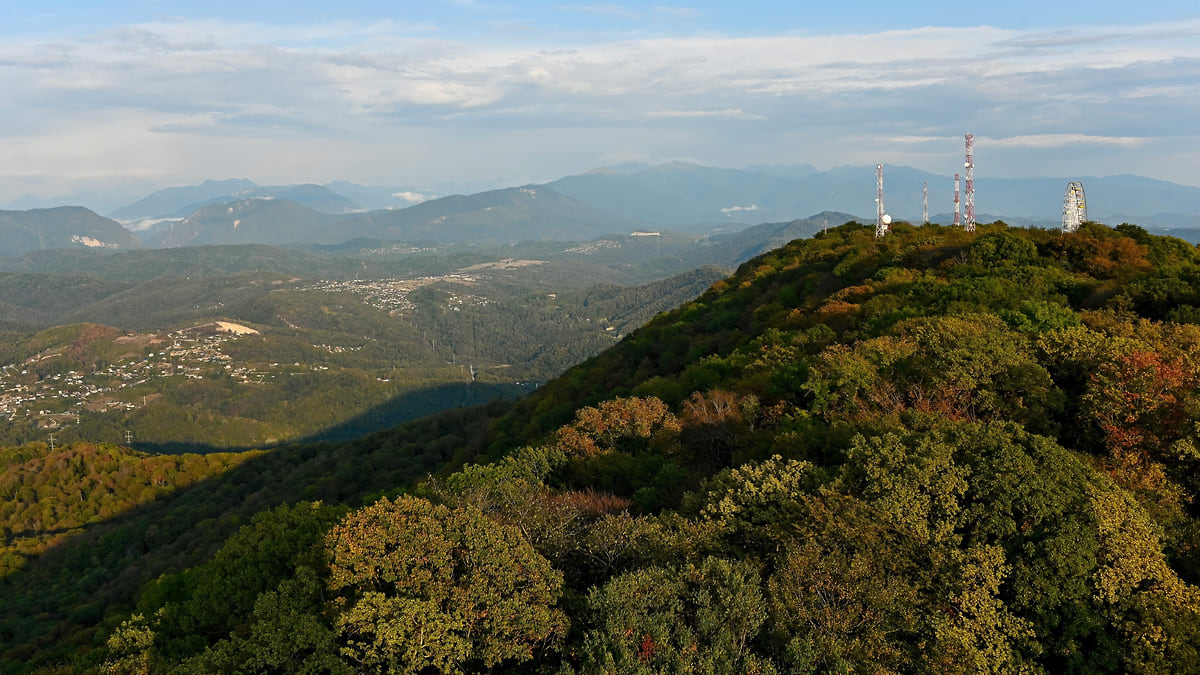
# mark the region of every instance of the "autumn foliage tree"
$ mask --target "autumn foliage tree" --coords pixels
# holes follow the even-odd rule
[[[619,449],[630,451],[642,446],[659,430],[678,431],[679,427],[677,420],[665,403],[656,397],[623,397],[605,401],[595,406],[584,407],[577,411],[574,421],[557,432],[557,445],[570,456],[590,456],[601,452]]]

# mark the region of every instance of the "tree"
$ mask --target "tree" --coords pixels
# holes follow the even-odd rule
[[[1100,566],[1093,576],[1094,598],[1103,608],[1121,642],[1124,665],[1127,673],[1200,672],[1200,589],[1181,580],[1166,562],[1156,527],[1132,496],[1109,485],[1097,485],[1089,491],[1100,547]]]
[[[415,497],[401,497],[392,502],[385,498],[349,516],[326,536],[330,575],[328,585],[337,614],[334,624],[344,654],[360,669],[370,672],[418,673],[428,668],[444,673],[459,672],[472,663],[491,668],[507,661],[524,662],[562,637],[568,621],[555,604],[561,591],[562,577],[513,527],[496,524],[474,508],[450,509]]]
[[[718,467],[730,465],[735,451],[748,437],[760,411],[760,404],[756,396],[750,395],[742,397],[726,390],[711,390],[706,393],[695,392],[684,402],[680,420],[682,427],[681,442],[701,460]]]
[[[251,620],[260,594],[274,589],[280,582],[291,578],[298,567],[322,568],[319,546],[325,533],[347,509],[310,501],[293,505],[284,505],[256,514],[251,523],[238,530],[208,562],[180,575],[167,575],[157,580],[144,591],[140,609],[149,616],[153,612],[156,634],[155,651],[168,659],[178,659],[193,655]],[[163,605],[156,598],[176,600]]]
[[[252,622],[246,630],[231,635],[197,656],[183,662],[178,669],[180,673],[200,675],[216,672],[317,674],[322,673],[348,674],[354,671],[338,656],[335,635],[324,619],[322,597],[323,585],[315,570],[306,566],[297,567],[295,578],[285,580],[274,590],[261,594],[255,603]]]
[[[557,435],[558,446],[569,456],[583,457],[618,449],[630,452],[645,445],[646,441],[660,431],[675,432],[679,431],[679,424],[665,403],[654,397],[630,397],[608,400],[594,407],[585,407],[578,410],[574,422],[562,428]]]
[[[815,485],[812,464],[786,459],[776,455],[764,462],[748,464],[722,472],[707,483],[699,507],[701,520],[712,522],[735,547],[752,550],[772,550],[791,536],[796,522],[807,510],[803,498]]]
[[[770,616],[768,627],[778,660],[792,672],[898,672],[912,665],[911,645],[915,640],[918,591],[908,570],[890,565],[888,559],[903,558],[894,552],[889,556],[879,556],[869,526],[852,537],[859,541],[838,541],[838,536],[819,536],[790,543],[768,584],[767,599]],[[821,508],[860,510],[862,505],[835,498],[813,506]],[[840,519],[827,524],[839,525]],[[825,528],[814,523],[816,530]]]
[[[709,557],[698,564],[681,568],[651,567],[624,574],[589,592],[588,605],[593,626],[584,640],[584,672],[645,674],[656,673],[691,673],[717,675],[727,673],[774,673],[774,665],[755,651],[753,643],[766,617],[759,576],[751,563]]]
[[[1181,500],[1179,489],[1167,476],[1193,490],[1200,485],[1195,472],[1200,463],[1197,442],[1200,438],[1200,397],[1195,393],[1200,382],[1200,366],[1185,356],[1170,357],[1155,351],[1135,350],[1100,365],[1092,375],[1082,401],[1084,410],[1099,428],[1109,455],[1113,474],[1122,484],[1132,489],[1152,493],[1158,500],[1169,503]]]

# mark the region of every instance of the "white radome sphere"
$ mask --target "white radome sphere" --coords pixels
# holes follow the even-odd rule
[[[882,217],[882,222],[886,225],[890,225],[892,222],[892,217],[888,214],[884,214]]]

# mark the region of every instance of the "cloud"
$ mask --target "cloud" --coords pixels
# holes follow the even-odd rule
[[[703,15],[703,12],[695,8],[687,7],[663,6],[654,6],[653,11],[658,14],[680,18],[684,18],[689,19],[698,18]]]
[[[1141,137],[1118,137],[1098,136],[1074,133],[1015,136],[1004,138],[977,137],[976,144],[985,147],[1012,148],[1056,148],[1075,145],[1088,145],[1133,147],[1144,144],[1148,139]]]
[[[1148,62],[1194,73],[1185,60],[1200,59],[1196,25],[1165,44],[1146,40],[1147,31],[1089,36],[1109,43],[1104,50],[1074,49],[1046,36],[989,28],[957,29],[927,28],[866,35],[658,38],[607,43],[512,46],[478,45],[418,35],[424,29],[387,22],[283,28],[210,22],[148,23],[109,31],[80,46],[42,45],[16,49],[0,47],[0,59],[15,76],[24,75],[35,100],[105,93],[111,104],[151,89],[162,90],[162,100],[197,109],[222,109],[239,114],[249,104],[326,108],[332,116],[441,113],[433,108],[487,109],[491,107],[558,106],[572,118],[607,109],[645,109],[649,118],[694,117],[761,119],[781,96],[811,101],[824,96],[865,96],[954,86],[985,96],[990,89],[1008,97],[1037,76],[1039,90],[1064,96],[1082,94],[1072,75],[1080,71],[1116,71]],[[615,5],[580,5],[573,11],[626,11]],[[700,103],[706,98],[738,102],[718,108]],[[1089,82],[1099,101],[1115,98]],[[591,106],[587,98],[608,99],[612,106]],[[1028,48],[1028,44],[1060,44],[1056,49]]]
[[[766,119],[760,115],[747,114],[739,108],[730,108],[719,110],[670,110],[652,111],[645,113],[647,117],[654,119],[708,118],[722,118],[756,120]]]
[[[757,211],[758,207],[757,205],[750,205],[748,206],[733,206],[719,209],[721,212],[727,214],[739,212]]]
[[[19,165],[27,173],[178,175],[184,171],[249,163],[276,176],[370,166],[375,174],[356,178],[401,185],[389,172],[407,171],[405,183],[428,185],[417,158],[445,158],[446,172],[555,178],[547,162],[601,162],[607,157],[676,158],[729,166],[745,163],[906,161],[931,166],[961,154],[961,133],[974,130],[980,150],[1102,147],[1129,153],[1148,149],[1147,138],[1189,135],[1200,112],[1200,21],[1109,27],[1070,26],[1062,30],[929,27],[858,34],[725,36],[713,33],[615,39],[546,32],[534,41],[468,40],[431,24],[384,21],[284,25],[182,20],[126,25],[69,41],[0,41],[0,89],[18,94],[0,98],[0,178]],[[596,14],[628,12],[617,4],[560,5],[561,10]],[[644,11],[680,18],[696,15],[690,8],[655,7]]]
[[[636,18],[641,15],[638,12],[622,6],[613,4],[590,4],[588,5],[561,5],[557,6],[558,10],[584,13],[588,14],[611,17],[630,18]]]
[[[411,191],[404,191],[402,192],[395,193],[391,196],[411,204],[416,204],[430,199],[430,197],[420,193]]]

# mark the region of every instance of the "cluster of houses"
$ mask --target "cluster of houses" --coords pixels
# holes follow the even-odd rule
[[[39,428],[48,429],[78,422],[81,414],[100,413],[118,409],[133,410],[145,403],[145,393],[138,390],[153,379],[172,376],[200,379],[220,371],[248,381],[262,374],[244,366],[234,366],[231,357],[220,350],[226,342],[239,338],[243,334],[233,331],[187,329],[144,340],[146,351],[87,371],[73,370],[49,373],[38,365],[44,363],[53,367],[55,358],[62,353],[58,350],[47,350],[21,363],[0,366],[0,417],[14,421],[27,420]]]

